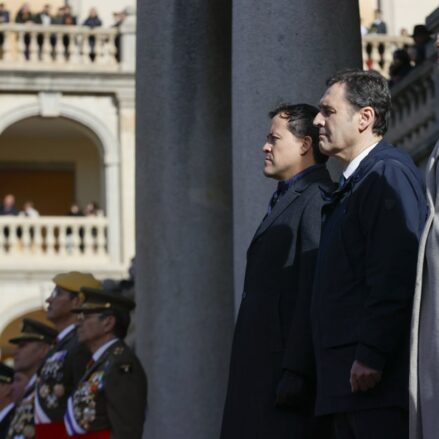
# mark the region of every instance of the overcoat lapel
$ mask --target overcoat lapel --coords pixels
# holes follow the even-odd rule
[[[294,202],[299,198],[301,194],[309,185],[325,178],[328,176],[328,172],[325,167],[320,167],[306,175],[294,183],[285,194],[275,205],[270,214],[266,215],[256,231],[256,232],[252,240],[252,243],[259,238],[284,211]]]

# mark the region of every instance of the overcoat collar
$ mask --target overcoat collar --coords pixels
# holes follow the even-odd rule
[[[371,167],[375,164],[376,160],[376,156],[389,149],[394,149],[394,146],[388,143],[384,140],[381,140],[372,150],[361,162],[358,167],[355,171],[346,181],[343,187],[339,187],[334,191],[328,192],[322,189],[322,195],[325,200],[331,203],[336,201],[340,199],[347,193],[352,190],[356,183],[362,179],[364,175],[368,173]]]
[[[253,242],[270,227],[273,222],[282,214],[284,210],[292,204],[301,194],[304,191],[313,183],[329,178],[329,174],[325,166],[318,167],[304,176],[294,183],[280,200],[276,204],[270,214],[266,215],[258,228],[251,242]]]

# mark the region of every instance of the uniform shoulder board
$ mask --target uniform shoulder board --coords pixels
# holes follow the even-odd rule
[[[131,373],[132,369],[132,364],[130,363],[124,363],[119,366],[119,370],[122,374],[126,374]]]

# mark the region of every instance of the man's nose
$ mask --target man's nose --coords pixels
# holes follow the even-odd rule
[[[321,113],[318,113],[315,117],[313,121],[313,125],[316,126],[323,126],[324,124],[324,119],[321,115]]]
[[[271,144],[268,142],[266,142],[263,146],[263,152],[265,152],[266,153],[271,151]]]

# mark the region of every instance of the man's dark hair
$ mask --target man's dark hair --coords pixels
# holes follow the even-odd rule
[[[107,310],[100,313],[101,319],[110,316],[115,316],[115,324],[113,330],[114,336],[120,339],[124,340],[127,334],[129,326],[131,321],[130,314],[128,311],[124,311],[116,309],[110,309],[112,310]]]
[[[345,95],[348,102],[357,110],[368,106],[372,107],[375,113],[376,119],[372,129],[373,133],[381,136],[385,134],[388,128],[391,106],[391,96],[387,81],[382,75],[375,71],[364,71],[357,69],[351,69],[338,72],[327,80],[327,86],[329,87],[337,83],[345,84]]]
[[[308,135],[312,140],[312,146],[313,156],[316,163],[325,163],[329,157],[321,153],[319,149],[319,129],[313,125],[313,121],[319,110],[315,107],[311,105],[302,103],[293,105],[289,104],[283,104],[278,107],[269,113],[269,117],[273,118],[278,115],[288,121],[288,130],[298,138],[303,138]]]

